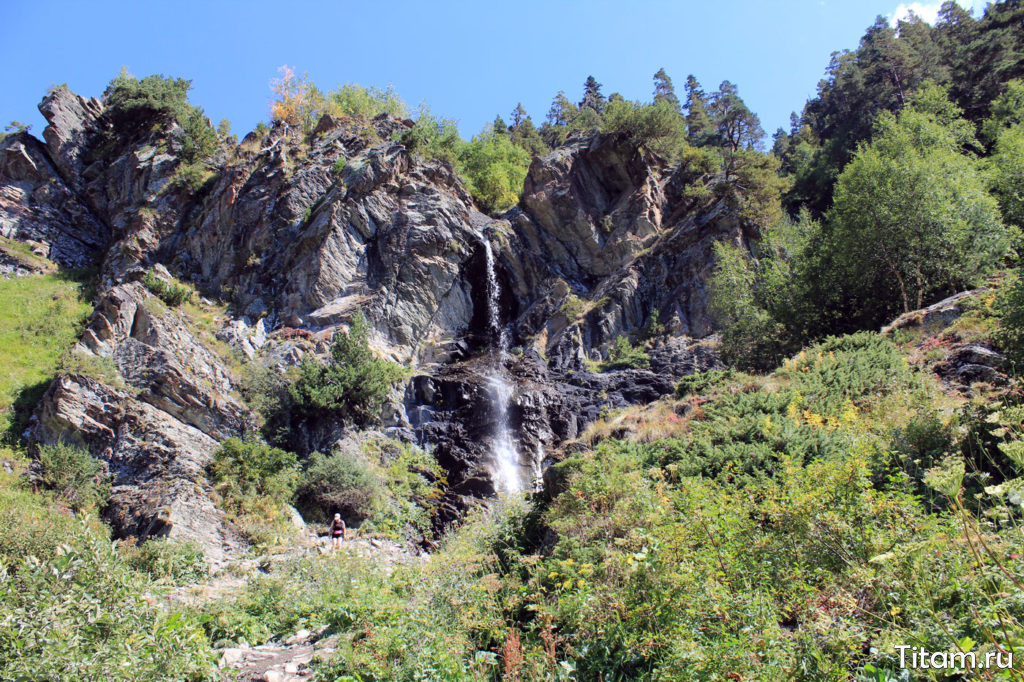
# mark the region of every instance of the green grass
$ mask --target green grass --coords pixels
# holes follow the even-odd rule
[[[62,356],[77,339],[93,307],[85,300],[88,295],[87,285],[65,273],[59,273],[0,279],[0,430],[6,433],[17,427],[27,412],[32,408],[59,367]]]
[[[56,269],[55,265],[47,259],[34,253],[29,245],[25,243],[4,237],[0,237],[0,250],[9,257],[17,261],[27,268],[34,270],[40,270],[46,272],[51,272]]]

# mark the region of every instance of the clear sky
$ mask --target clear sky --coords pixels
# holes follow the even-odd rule
[[[506,117],[520,100],[539,126],[559,89],[578,102],[586,75],[594,74],[606,95],[617,91],[629,99],[651,99],[653,72],[664,66],[681,94],[687,74],[694,73],[708,91],[724,79],[732,80],[769,133],[788,124],[789,115],[813,95],[833,51],[853,47],[878,14],[888,17],[909,7],[895,0],[614,0],[519,0],[507,2],[425,0],[225,1],[209,0],[81,1],[5,0],[0,36],[0,126],[14,119],[30,124],[39,136],[45,123],[35,107],[50,85],[65,83],[79,94],[98,97],[123,65],[138,77],[156,73],[193,79],[192,102],[202,106],[215,122],[227,117],[240,137],[268,116],[269,82],[284,63],[309,74],[322,89],[349,82],[382,86],[391,83],[412,108],[425,100],[435,114],[457,119],[463,135],[472,135],[499,112]],[[920,15],[933,15],[940,2],[913,2]],[[975,2],[976,17],[984,2]]]

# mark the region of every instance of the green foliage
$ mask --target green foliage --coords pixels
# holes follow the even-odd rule
[[[1019,367],[1024,367],[1024,284],[1018,274],[1017,279],[1009,286],[1002,289],[999,293],[997,308],[999,320],[999,326],[994,336],[998,344],[1007,354],[1011,361]]]
[[[287,543],[296,532],[289,520],[285,506],[290,503],[300,479],[299,465],[295,454],[255,440],[243,441],[237,438],[230,438],[222,443],[208,469],[209,476],[221,496],[221,504],[228,516],[254,544],[264,546]]]
[[[895,28],[880,17],[866,32],[856,50],[834,53],[816,97],[808,101],[801,116],[795,117],[779,148],[785,170],[796,179],[787,203],[791,210],[802,203],[821,215],[831,202],[833,182],[856,152],[859,144],[871,139],[875,121],[882,112],[897,113],[905,106],[910,95],[929,79],[949,87],[953,100],[973,125],[982,124],[991,112],[1001,118],[1008,102],[1009,83],[1023,75],[1020,66],[1024,51],[1023,10],[1014,2],[991,3],[982,16],[974,19],[956,3],[944,3],[933,28],[919,18],[900,20]],[[984,123],[981,134],[989,141],[994,139],[989,123]]]
[[[64,509],[53,504],[49,495],[35,494],[26,489],[22,480],[6,472],[0,475],[0,522],[5,530],[0,536],[0,565],[9,567],[16,566],[27,557],[33,556],[44,562],[52,560],[56,555],[60,544],[75,540],[81,532],[83,525]]]
[[[10,135],[17,134],[28,133],[32,127],[30,124],[25,124],[13,119],[4,129],[5,132],[0,133],[0,142]]]
[[[807,247],[820,231],[820,226],[804,212],[796,223],[784,218],[762,232],[762,239],[755,244],[756,260],[735,246],[722,243],[715,243],[716,269],[710,283],[711,300],[710,310],[721,330],[723,355],[730,362],[747,368],[766,369],[776,366],[783,357],[796,350],[801,340],[804,317],[818,315],[818,310],[805,310],[805,300],[811,298],[804,287],[800,269]]]
[[[964,287],[1005,260],[1014,234],[1002,224],[995,201],[988,193],[976,160],[961,151],[969,128],[936,88],[923,88],[913,106],[896,116],[882,114],[873,143],[860,149],[837,181],[828,239],[835,282],[846,284],[839,295],[858,306],[876,305],[875,315],[886,316],[915,309],[937,296]],[[945,110],[935,104],[936,99],[946,105]]]
[[[198,619],[179,613],[167,613],[152,603],[146,579],[123,561],[108,539],[87,526],[86,522],[58,523],[59,518],[50,518],[48,543],[52,548],[47,559],[33,555],[0,558],[0,676],[11,679],[44,679],[65,680],[204,679],[212,674],[212,656]]]
[[[455,121],[448,119],[437,119],[427,106],[421,106],[414,127],[402,134],[401,141],[411,152],[423,158],[445,161],[454,165],[464,142],[459,135]]]
[[[69,347],[75,343],[92,309],[88,301],[87,286],[66,274],[46,274],[20,277],[0,278],[0,365],[5,369],[0,375],[0,427],[7,441],[18,441],[31,411],[61,364],[61,358]]]
[[[406,118],[409,114],[407,104],[395,93],[392,84],[383,89],[372,86],[367,88],[351,83],[339,87],[327,93],[327,109],[325,113],[336,115],[370,118],[383,114],[387,114],[401,118]]]
[[[168,305],[176,307],[192,300],[194,291],[191,287],[174,280],[166,281],[158,277],[154,271],[150,270],[145,273],[142,282],[147,288],[162,301]]]
[[[609,348],[607,359],[598,365],[599,371],[604,372],[618,369],[637,368],[647,368],[650,364],[650,358],[641,346],[634,346],[626,335],[619,335]]]
[[[992,173],[991,182],[992,190],[998,201],[1003,218],[1006,222],[1019,228],[1024,227],[1024,122],[1002,131],[996,140],[994,152],[989,161]]]
[[[222,443],[209,467],[210,478],[222,494],[229,497],[266,497],[278,502],[290,501],[298,483],[298,464],[295,454],[256,440],[243,441],[237,438],[229,438]]]
[[[186,165],[199,163],[209,157],[218,149],[220,142],[217,132],[214,128],[201,107],[191,107],[182,122],[182,147],[179,155]]]
[[[872,144],[862,146],[836,182],[835,202],[822,225],[803,212],[797,224],[775,216],[770,190],[752,213],[771,226],[753,248],[755,259],[724,245],[715,249],[720,263],[712,284],[712,311],[722,326],[725,355],[744,366],[765,369],[806,342],[833,332],[879,327],[900,313],[912,310],[973,285],[1007,261],[1019,231],[1003,224],[978,160],[967,149],[974,145],[971,128],[941,88],[925,83],[898,117],[883,112]]]
[[[573,324],[578,321],[588,310],[587,302],[582,298],[571,292],[569,292],[559,308],[559,312],[564,316],[569,324]]]
[[[440,498],[444,471],[430,455],[413,445],[383,438],[374,438],[366,441],[359,452],[340,451],[327,456],[315,452],[307,459],[302,480],[296,493],[297,506],[307,520],[326,522],[337,512],[349,523],[361,523],[360,529],[398,539],[419,539],[430,535],[433,511]]]
[[[622,100],[616,100],[607,105],[601,125],[601,132],[623,134],[632,144],[643,145],[670,158],[675,158],[685,153],[687,147],[685,125],[676,107],[666,100],[659,100],[652,104],[644,104]]]
[[[343,174],[347,166],[347,161],[343,156],[335,162],[332,167],[332,174],[336,177],[340,178]]]
[[[514,143],[509,136],[496,133],[492,130],[486,130],[460,148],[456,169],[466,180],[468,189],[483,210],[492,213],[505,211],[518,203],[530,162],[530,154],[522,147]]]
[[[188,92],[191,88],[191,80],[168,78],[161,75],[151,75],[140,80],[123,69],[121,74],[111,81],[104,93],[104,99],[107,106],[104,114],[114,127],[95,144],[92,154],[96,159],[103,156],[119,142],[115,136],[119,131],[142,132],[156,124],[162,126],[173,122],[182,128],[178,137],[180,143],[179,160],[173,186],[198,191],[214,174],[206,165],[208,160],[220,147],[222,140],[201,107],[193,107],[188,101]]]
[[[310,80],[307,74],[300,76],[290,67],[283,66],[278,69],[282,76],[271,81],[271,88],[276,97],[271,106],[271,118],[299,127],[306,133],[310,133],[324,115],[367,120],[382,114],[387,114],[403,118],[408,115],[407,106],[389,85],[384,89],[374,87],[366,88],[354,83],[346,84],[324,93]]]
[[[721,385],[732,380],[736,374],[731,368],[724,370],[709,370],[695,373],[682,378],[676,387],[675,393],[677,398],[683,398],[687,396],[704,394]]]
[[[193,541],[184,542],[162,538],[152,538],[137,546],[121,545],[121,553],[129,566],[148,575],[153,581],[161,581],[174,585],[185,585],[202,581],[209,576],[209,567],[201,547]]]
[[[61,499],[75,510],[86,510],[104,506],[108,500],[110,489],[108,478],[103,464],[91,456],[88,451],[78,446],[61,441],[53,444],[40,445],[33,467],[33,480],[43,488],[52,491]]]
[[[666,334],[666,328],[664,324],[659,321],[660,315],[660,310],[653,310],[649,316],[640,334],[640,341],[647,341],[656,339]]]
[[[104,97],[107,107],[106,114],[117,128],[128,127],[139,129],[152,123],[154,119],[161,118],[183,123],[192,111],[191,107],[188,103],[188,92],[191,88],[191,80],[170,78],[160,75],[151,75],[140,80],[128,73],[126,69],[122,69],[121,74],[110,82],[104,93]]]
[[[352,315],[349,330],[336,333],[331,347],[332,363],[323,364],[315,360],[305,360],[299,368],[297,379],[288,387],[296,414],[313,418],[330,414],[359,425],[364,425],[376,421],[384,401],[394,385],[406,376],[405,370],[398,364],[377,358],[369,346],[369,327],[361,310]]]
[[[361,520],[369,515],[371,503],[380,493],[381,483],[367,461],[348,453],[338,452],[328,456],[314,451],[306,461],[301,483],[296,492],[297,507],[306,520],[323,523],[332,518],[334,513],[339,513],[348,520]]]

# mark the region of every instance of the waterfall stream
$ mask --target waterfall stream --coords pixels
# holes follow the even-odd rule
[[[492,447],[492,459],[491,473],[497,492],[508,494],[520,493],[523,488],[519,455],[509,421],[509,408],[512,397],[513,388],[508,380],[504,365],[509,348],[509,337],[507,329],[501,322],[500,309],[500,286],[497,278],[494,255],[489,240],[481,234],[486,256],[488,321],[492,336],[491,361],[486,378],[495,419]]]

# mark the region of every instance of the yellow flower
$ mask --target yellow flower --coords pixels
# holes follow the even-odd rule
[[[811,412],[808,408],[803,411],[803,417],[807,424],[815,427],[819,427],[823,426],[824,422],[822,416]]]

